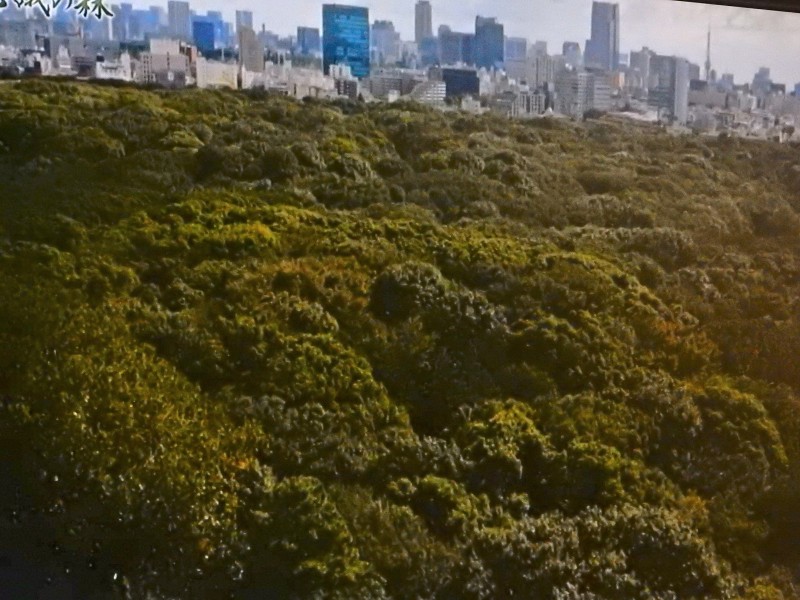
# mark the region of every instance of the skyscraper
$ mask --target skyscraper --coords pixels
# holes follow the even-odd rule
[[[239,48],[239,63],[245,70],[255,73],[260,73],[264,71],[265,64],[264,55],[264,49],[252,28],[242,26],[237,33]]]
[[[454,32],[447,28],[440,27],[439,34],[439,39],[440,63],[443,65],[455,65],[460,63],[471,65],[475,63],[475,36],[471,34],[458,32]]]
[[[169,32],[171,36],[184,41],[190,41],[192,37],[192,30],[190,4],[188,2],[180,0],[170,0],[168,3],[168,12]]]
[[[171,36],[187,42],[192,39],[192,13],[188,3],[181,0],[170,0],[167,6],[167,13],[169,17],[169,32]]]
[[[432,18],[432,8],[429,0],[419,0],[415,6],[415,40],[418,45],[425,39],[433,37]]]
[[[206,57],[210,56],[215,50],[215,24],[206,17],[196,17],[193,21],[193,42],[201,54]]]
[[[579,68],[583,66],[583,54],[579,43],[567,41],[563,43],[562,49],[562,53],[567,63],[575,68]]]
[[[528,42],[526,38],[514,37],[510,37],[505,39],[505,60],[523,60],[527,58],[528,46]]]
[[[753,80],[752,87],[754,93],[759,94],[765,94],[769,92],[772,84],[770,69],[766,67],[761,67],[755,75]]]
[[[673,120],[681,124],[686,124],[688,116],[689,70],[689,64],[686,59],[672,56],[655,55],[651,57],[650,64],[651,75],[654,80],[655,86],[648,94],[648,103]]]
[[[237,33],[243,26],[254,30],[253,21],[253,15],[252,11],[244,11],[237,10],[235,13],[235,21],[236,29]]]
[[[734,75],[729,73],[725,73],[720,77],[719,84],[720,88],[726,91],[733,91],[735,83],[734,79]]]
[[[371,33],[371,49],[375,52],[374,62],[381,64],[391,64],[399,61],[400,47],[400,34],[395,30],[393,22],[384,20],[373,22]]]
[[[592,10],[591,39],[587,40],[585,59],[586,67],[598,68],[609,71],[617,70],[619,63],[619,5],[601,2],[594,2]]]
[[[369,12],[368,8],[333,4],[323,4],[323,66],[325,74],[329,73],[331,65],[342,64],[350,65],[353,76],[361,78],[369,76],[370,68]]]
[[[539,56],[544,56],[548,55],[548,46],[546,41],[538,40],[533,43],[530,49],[530,55],[534,57]]]
[[[161,6],[150,6],[148,10],[151,14],[158,28],[167,27],[169,26],[169,20],[167,11]]]
[[[440,63],[440,51],[439,40],[435,37],[424,38],[419,44],[417,48],[420,66],[429,66]]]
[[[643,91],[643,92],[651,88],[651,58],[653,54],[649,49],[645,47],[640,51],[631,51],[629,60],[630,68],[628,76],[631,80],[631,87],[637,88]]]
[[[302,27],[297,27],[297,47],[301,55],[306,55],[306,56],[319,53],[321,48],[320,32],[318,28]]]
[[[112,21],[112,31],[113,39],[119,41],[124,41],[132,39],[130,32],[131,16],[133,12],[133,8],[131,4],[127,3],[123,3],[116,7]],[[55,16],[63,18],[65,15],[60,13]],[[59,33],[59,29],[54,29],[55,33]],[[61,4],[59,8],[66,6],[65,4]]]
[[[226,34],[225,22],[220,11],[207,11],[207,20],[214,24],[214,31],[215,47],[225,47],[230,44]]]
[[[488,18],[477,16],[475,30],[475,62],[478,67],[483,67],[488,69],[503,63],[504,59],[505,42],[504,37],[504,29],[503,25],[497,22],[496,18]]]

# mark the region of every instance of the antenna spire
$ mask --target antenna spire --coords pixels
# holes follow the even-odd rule
[[[707,55],[705,65],[705,78],[708,83],[711,79],[711,28],[710,23],[708,28],[707,47]]]

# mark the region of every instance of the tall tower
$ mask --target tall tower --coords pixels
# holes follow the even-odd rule
[[[476,15],[475,36],[475,61],[477,66],[489,69],[493,67],[498,63],[503,63],[505,56],[505,45],[504,26],[497,22],[496,18],[487,18]]]
[[[367,8],[355,6],[332,4],[323,4],[323,66],[325,74],[329,74],[332,67],[339,65],[349,65],[352,75],[361,78],[368,77],[370,72],[370,37],[369,12]]]
[[[419,0],[415,6],[415,40],[419,45],[425,39],[433,37],[432,20],[432,8],[429,0]]]
[[[192,37],[191,12],[189,2],[182,0],[170,0],[168,3],[168,13],[169,31],[170,35],[183,41],[190,41]]]
[[[708,32],[707,45],[707,55],[705,65],[705,78],[707,82],[711,82],[711,29],[709,24]]]
[[[591,38],[587,42],[584,58],[587,67],[599,68],[608,71],[613,71],[619,68],[620,18],[619,5],[610,3],[594,1],[592,9]]]

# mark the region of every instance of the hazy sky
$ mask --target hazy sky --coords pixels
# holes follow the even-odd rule
[[[672,0],[619,0],[621,15],[621,51],[637,50],[646,45],[660,53],[681,55],[702,66],[705,61],[707,28],[711,25],[713,34],[712,63],[718,73],[733,72],[738,82],[750,82],[758,67],[767,66],[772,69],[772,79],[792,87],[800,81],[800,15],[740,8],[712,6]],[[473,31],[475,15],[497,17],[504,24],[506,35],[527,37],[529,41],[546,40],[551,54],[560,53],[563,40],[578,41],[583,49],[590,30],[591,0],[432,0],[434,33],[441,23],[459,31]],[[236,9],[252,10],[257,30],[264,23],[267,29],[286,35],[295,32],[298,25],[321,27],[321,0],[191,0],[192,8],[200,12],[221,7],[226,19],[231,20]],[[414,39],[414,0],[338,0],[370,8],[370,20],[383,19],[391,20],[404,39]],[[166,4],[166,0],[133,0],[134,5]]]

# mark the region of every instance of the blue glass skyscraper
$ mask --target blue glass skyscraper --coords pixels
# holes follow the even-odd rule
[[[193,19],[193,39],[195,45],[203,56],[207,57],[214,53],[215,47],[215,24],[209,20],[200,17]]]
[[[343,64],[349,65],[354,76],[361,78],[369,76],[370,66],[369,14],[367,8],[332,4],[324,4],[323,9],[323,63],[324,73],[329,74],[330,65]]]
[[[490,68],[500,66],[504,61],[505,40],[504,39],[504,27],[494,18],[485,18],[477,15],[475,29],[475,62],[478,67]]]

